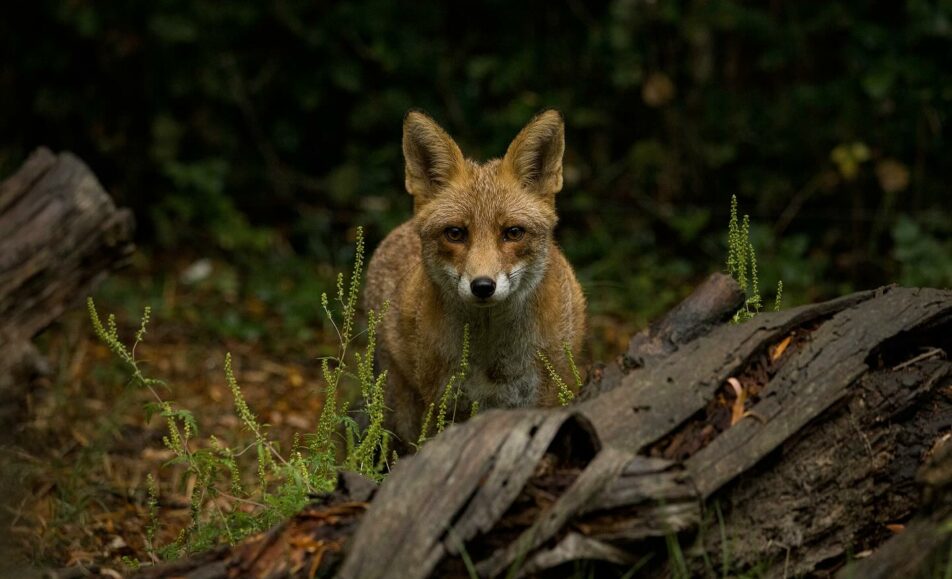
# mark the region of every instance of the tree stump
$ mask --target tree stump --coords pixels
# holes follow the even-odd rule
[[[105,275],[123,263],[133,250],[132,237],[134,222],[131,211],[116,208],[112,200],[86,165],[71,153],[54,154],[46,148],[40,148],[33,153],[15,174],[0,183],[0,353],[0,424],[7,424],[16,414],[34,376],[50,372],[31,340],[71,306],[82,300]]]

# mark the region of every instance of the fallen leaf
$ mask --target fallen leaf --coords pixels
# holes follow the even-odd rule
[[[303,385],[304,381],[303,377],[300,371],[296,368],[292,368],[288,373],[288,381],[292,387],[299,387]]]
[[[905,529],[905,524],[887,524],[886,527],[888,530],[894,534],[898,534],[902,533]]]
[[[738,379],[733,377],[728,378],[728,382],[734,390],[736,397],[731,407],[731,426],[733,426],[743,418],[744,414],[744,405],[746,397],[742,386]]]
[[[108,548],[112,550],[119,550],[128,547],[128,545],[122,537],[118,536],[114,536],[108,543]]]
[[[792,341],[792,336],[787,336],[786,338],[772,348],[771,357],[771,361],[775,361],[779,359]]]

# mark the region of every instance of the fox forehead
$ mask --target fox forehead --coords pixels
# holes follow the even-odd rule
[[[449,226],[459,226],[472,228],[519,226],[540,234],[555,227],[557,217],[552,202],[532,191],[527,190],[517,181],[500,171],[500,160],[494,159],[482,164],[467,159],[465,172],[436,195],[433,200],[420,209],[416,217],[422,235],[436,234]]]

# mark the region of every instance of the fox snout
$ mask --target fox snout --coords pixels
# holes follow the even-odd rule
[[[482,299],[486,299],[492,296],[496,287],[496,282],[492,279],[488,277],[479,277],[470,282],[470,288],[473,295]]]
[[[490,305],[504,301],[513,293],[514,288],[512,272],[501,271],[493,275],[469,275],[465,273],[460,274],[455,271],[451,272],[457,277],[456,290],[459,297],[462,301],[479,305]]]

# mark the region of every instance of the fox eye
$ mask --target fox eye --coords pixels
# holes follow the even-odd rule
[[[459,243],[464,241],[466,237],[466,231],[464,228],[456,227],[447,227],[444,231],[444,235],[448,241],[455,243]]]
[[[519,241],[524,237],[525,233],[525,229],[521,227],[510,227],[504,230],[503,235],[504,240],[509,241]]]

